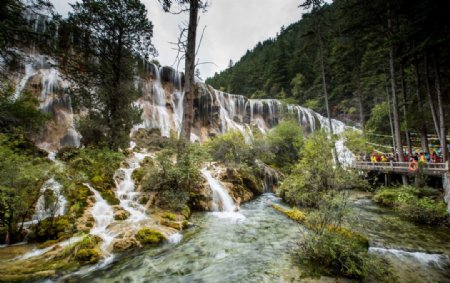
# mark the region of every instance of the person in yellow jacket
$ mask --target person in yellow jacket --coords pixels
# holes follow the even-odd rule
[[[427,163],[427,160],[425,155],[422,151],[420,154],[419,161],[421,163]]]
[[[386,155],[383,154],[381,157],[381,162],[387,162],[388,160],[386,156]]]

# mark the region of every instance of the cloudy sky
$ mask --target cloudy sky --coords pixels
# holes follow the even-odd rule
[[[230,59],[236,62],[249,49],[253,48],[258,42],[275,36],[282,26],[286,26],[299,20],[303,12],[298,6],[301,0],[208,0],[209,6],[206,13],[200,13],[199,32],[206,26],[203,39],[198,54],[199,62],[213,62],[213,64],[202,64],[198,66],[202,78],[205,79],[226,68]],[[173,46],[169,42],[175,42],[179,34],[179,26],[187,21],[188,15],[176,15],[164,13],[157,0],[141,0],[146,6],[149,13],[149,19],[154,23],[154,35],[153,42],[159,53],[157,60],[162,64],[176,67],[174,63],[176,56],[176,51],[172,50]],[[59,14],[66,15],[70,10],[69,2],[74,4],[75,0],[51,0]],[[185,65],[180,64],[180,69]]]

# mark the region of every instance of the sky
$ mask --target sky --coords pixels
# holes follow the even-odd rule
[[[301,19],[303,11],[298,6],[301,0],[208,0],[209,6],[205,13],[200,13],[200,19],[197,39],[199,40],[201,32],[206,26],[200,47],[197,55],[199,63],[198,67],[202,80],[212,76],[215,72],[219,72],[227,68],[231,59],[235,63],[245,54],[248,49],[252,49],[258,42],[275,37],[283,25],[287,26]],[[188,14],[175,15],[163,12],[158,0],[141,0],[147,8],[149,20],[153,23],[154,27],[153,43],[159,54],[156,58],[161,64],[177,68],[176,57],[177,53],[170,42],[176,42],[179,35],[179,26],[187,22]],[[74,4],[75,0],[51,0],[57,12],[66,16],[71,9],[69,2]],[[185,64],[181,63],[178,68],[182,70]]]

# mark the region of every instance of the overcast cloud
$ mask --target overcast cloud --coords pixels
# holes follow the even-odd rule
[[[200,13],[199,33],[206,26],[202,43],[198,52],[199,62],[211,62],[215,64],[203,64],[198,66],[203,80],[228,67],[230,58],[235,63],[244,55],[247,49],[252,49],[258,42],[276,36],[282,25],[286,26],[301,19],[302,10],[298,6],[301,0],[209,0],[209,7],[206,13]],[[169,43],[177,40],[179,33],[179,25],[187,21],[188,15],[176,15],[164,13],[157,0],[141,0],[146,6],[149,13],[149,18],[154,26],[154,33],[153,42],[159,53],[157,59],[161,64],[176,67],[174,63],[177,53]],[[71,8],[68,3],[74,3],[74,0],[52,0],[57,12],[65,16]],[[185,65],[181,64],[179,68],[183,69]]]

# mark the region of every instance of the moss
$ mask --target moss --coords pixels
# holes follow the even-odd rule
[[[48,240],[44,242],[45,243],[40,244],[36,247],[38,247],[38,249],[43,249],[51,246],[57,243],[59,241],[57,240]]]
[[[273,204],[272,207],[276,210],[286,215],[287,216],[291,219],[297,222],[302,223],[306,220],[306,214],[298,209],[297,208],[289,209],[285,209],[275,204]]]
[[[81,263],[87,263],[92,264],[97,263],[100,259],[100,254],[96,248],[83,248],[79,250],[78,250],[76,254],[75,255],[76,260]]]
[[[144,166],[133,171],[132,175],[132,179],[137,183],[141,183],[141,182],[144,177],[146,173],[146,170]]]
[[[337,233],[344,237],[345,237],[351,240],[354,240],[361,244],[363,247],[368,248],[369,246],[369,239],[363,235],[360,234],[352,231],[343,227],[337,227],[330,225],[327,228],[328,231]]]
[[[103,186],[104,182],[105,182],[105,178],[104,177],[99,175],[95,175],[95,176],[91,178],[91,182],[96,186],[99,187]]]
[[[142,228],[137,232],[135,236],[138,241],[142,244],[145,245],[157,245],[163,242],[167,238],[159,231],[154,229],[148,228]]]
[[[163,213],[161,217],[166,219],[174,221],[175,219],[176,221],[176,218],[174,214],[169,212],[164,212],[166,213]]]
[[[119,205],[120,203],[120,202],[115,195],[115,193],[111,190],[104,190],[100,192],[100,193],[103,199],[105,199],[109,205]]]

